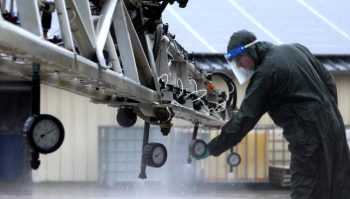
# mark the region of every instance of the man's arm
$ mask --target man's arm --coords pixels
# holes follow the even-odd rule
[[[219,136],[215,137],[208,145],[209,149],[211,155],[217,156],[232,147],[239,143],[243,138],[256,124],[263,114],[267,112],[271,103],[272,80],[272,72],[264,71],[265,72],[257,71],[253,76],[249,85],[246,91],[245,97],[238,112],[224,125]]]

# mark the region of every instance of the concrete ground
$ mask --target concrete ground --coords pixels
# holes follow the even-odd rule
[[[0,199],[113,199],[117,198],[150,199],[160,198],[165,199],[177,198],[190,199],[223,199],[227,198],[234,199],[289,199],[289,190],[273,187],[267,184],[219,184],[215,183],[192,186],[188,185],[172,186],[157,185],[157,184],[148,185],[141,182],[139,183],[126,185],[124,184],[113,186],[108,188],[94,184],[68,183],[34,183],[29,185],[7,184],[0,183]]]

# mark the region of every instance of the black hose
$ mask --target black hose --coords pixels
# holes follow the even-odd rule
[[[163,0],[163,1],[160,6],[158,10],[152,15],[152,17],[147,20],[142,27],[138,30],[137,34],[139,35],[143,33],[149,26],[152,23],[158,18],[165,9],[168,3],[168,0]]]
[[[229,98],[226,102],[226,107],[227,107],[231,106],[233,110],[234,108],[235,110],[237,103],[237,90],[236,86],[233,81],[232,78],[223,72],[219,71],[215,71],[210,74],[209,77],[216,75],[221,77],[226,83],[228,87],[229,91]]]

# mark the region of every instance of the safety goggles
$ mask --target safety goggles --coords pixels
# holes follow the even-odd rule
[[[254,41],[245,45],[242,45],[236,48],[235,48],[226,54],[224,55],[226,60],[230,61],[231,62],[232,60],[245,52],[246,52],[246,49],[251,46],[258,42],[257,40]]]

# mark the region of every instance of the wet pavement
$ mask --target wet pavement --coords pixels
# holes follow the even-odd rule
[[[216,183],[191,186],[192,185],[172,186],[158,185],[156,184],[148,185],[141,182],[139,183],[126,185],[126,184],[117,185],[112,187],[105,187],[94,184],[80,183],[34,183],[29,185],[7,184],[0,184],[0,199],[110,199],[114,198],[153,199],[157,198],[168,199],[174,198],[193,199],[222,199],[226,198],[235,199],[289,199],[289,190],[269,186],[271,185],[261,184],[256,185],[244,184],[220,184]]]

